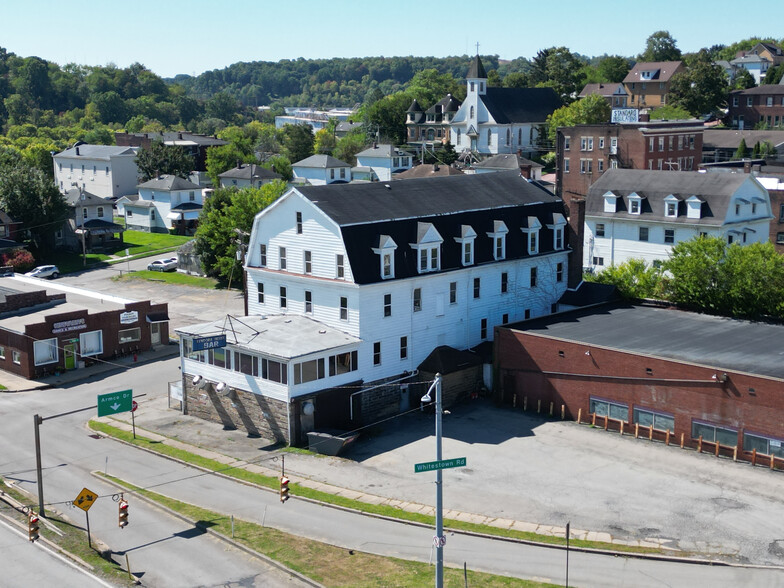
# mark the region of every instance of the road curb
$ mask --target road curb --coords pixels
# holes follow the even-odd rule
[[[784,566],[769,566],[758,564],[743,564],[706,559],[671,556],[664,554],[652,554],[609,550],[569,545],[569,551],[598,555],[602,555],[697,565],[757,569],[784,570]],[[276,493],[274,489],[230,476],[160,453],[90,429],[94,433],[103,435],[113,440],[198,470],[218,476],[231,481],[240,483],[266,491]],[[433,525],[357,510],[352,508],[334,504],[303,496],[291,495],[291,498],[343,511],[383,520],[424,528],[431,528]],[[483,538],[565,551],[567,547],[563,545],[489,534],[473,531],[445,527],[445,531],[454,534],[460,534]],[[167,438],[163,435],[153,433],[162,437]]]
[[[99,472],[94,471],[90,474],[104,482],[115,486],[131,494],[137,498],[187,523],[192,525],[196,528],[217,538],[248,554],[253,556],[303,582],[315,588],[326,588],[325,586],[287,567],[283,564],[236,541],[196,521],[194,521],[183,515],[127,487],[120,483],[102,476]]]

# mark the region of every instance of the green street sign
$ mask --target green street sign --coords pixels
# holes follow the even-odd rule
[[[132,410],[132,399],[133,393],[131,389],[122,391],[97,395],[98,416],[101,417]]]
[[[415,464],[415,473],[418,473],[450,468],[461,467],[466,466],[466,457],[459,458],[455,458],[444,460]]]

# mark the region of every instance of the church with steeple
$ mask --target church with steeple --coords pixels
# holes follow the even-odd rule
[[[450,129],[450,141],[458,153],[469,152],[479,156],[521,152],[528,157],[538,153],[537,144],[548,116],[563,104],[560,98],[552,88],[515,88],[487,87],[487,74],[480,58],[477,54],[471,64],[466,78],[467,96],[451,120]]]

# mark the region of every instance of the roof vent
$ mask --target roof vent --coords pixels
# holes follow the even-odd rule
[[[391,188],[390,184],[385,184],[385,188],[389,190],[391,190]]]
[[[75,152],[78,157],[80,155],[80,151],[78,146],[75,148]]]
[[[317,332],[319,332],[319,334],[326,334],[326,329],[321,329]]]

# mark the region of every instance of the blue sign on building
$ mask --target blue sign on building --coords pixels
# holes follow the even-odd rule
[[[226,346],[226,334],[222,335],[219,335],[207,337],[194,337],[192,341],[193,346],[192,351],[198,351],[217,348],[221,348]]]

